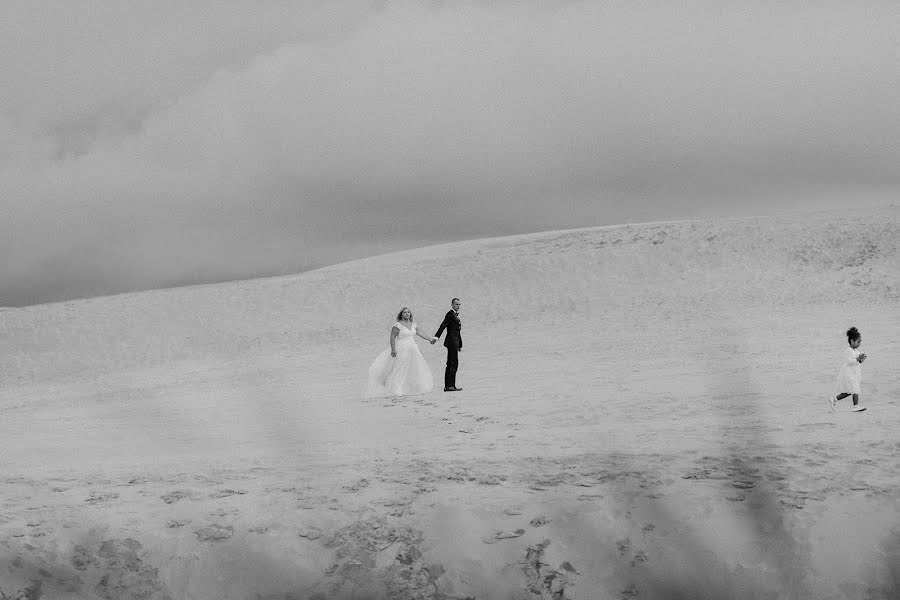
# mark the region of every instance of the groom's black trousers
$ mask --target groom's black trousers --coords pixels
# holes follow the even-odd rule
[[[458,348],[452,347],[447,347],[447,358],[444,381],[444,388],[456,387],[455,380],[458,367]]]

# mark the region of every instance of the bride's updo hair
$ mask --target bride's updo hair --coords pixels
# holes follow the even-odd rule
[[[411,310],[407,307],[402,307],[397,316],[397,321],[398,321],[402,320],[402,316],[404,311],[409,311],[410,313],[410,321],[413,321],[413,318]]]
[[[860,333],[856,327],[852,327],[847,330],[846,334],[849,342],[862,338],[861,337]]]

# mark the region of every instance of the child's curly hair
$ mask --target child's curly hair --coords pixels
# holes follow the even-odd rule
[[[856,327],[850,327],[846,333],[848,341],[849,342],[856,340],[861,338],[861,334]]]

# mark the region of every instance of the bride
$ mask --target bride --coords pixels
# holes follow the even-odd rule
[[[397,321],[392,327],[390,337],[390,347],[377,356],[368,371],[368,381],[365,397],[379,397],[400,396],[427,393],[433,389],[433,377],[430,369],[413,337],[417,335],[433,344],[437,341],[437,337],[428,337],[418,332],[409,307],[403,307],[397,316]]]

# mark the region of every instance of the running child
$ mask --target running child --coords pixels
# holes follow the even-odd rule
[[[866,359],[866,355],[858,350],[862,339],[860,332],[855,327],[851,327],[846,333],[849,347],[844,351],[842,363],[839,372],[835,391],[836,395],[829,397],[830,410],[834,412],[836,402],[852,395],[853,406],[851,410],[858,413],[866,409],[859,404],[861,373],[861,364]]]

